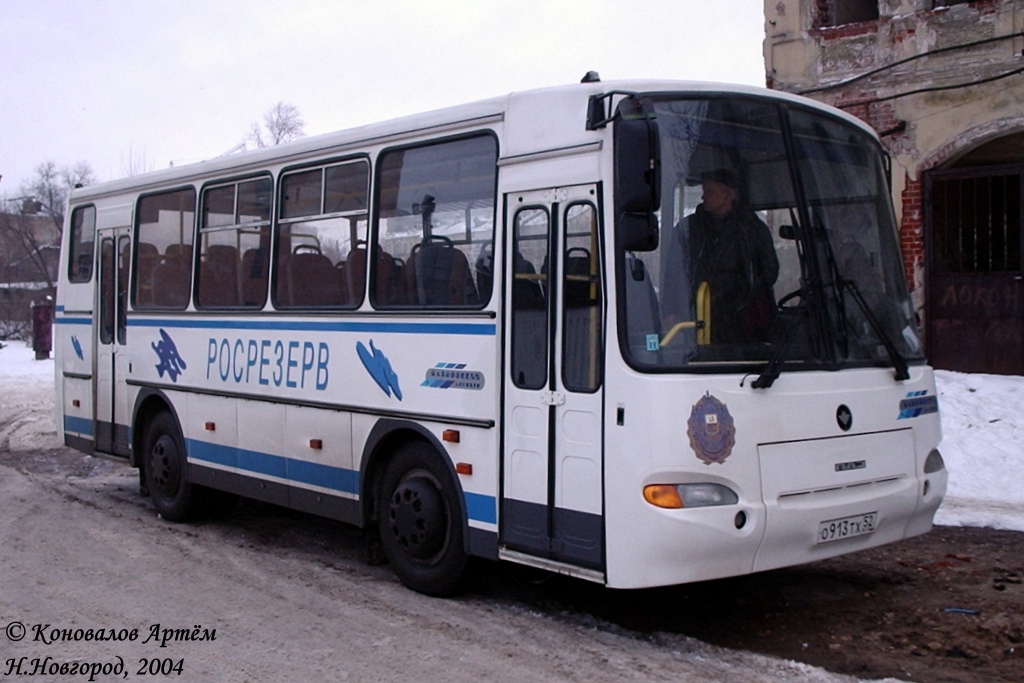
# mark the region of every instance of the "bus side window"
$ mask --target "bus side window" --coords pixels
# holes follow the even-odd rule
[[[497,143],[492,135],[486,133],[384,151],[378,163],[376,240],[370,247],[378,253],[375,264],[390,260],[392,267],[378,267],[371,271],[371,302],[378,308],[478,308],[490,301],[493,278],[486,268],[473,271],[471,260],[479,261],[482,254],[493,253],[495,199],[497,172]],[[391,284],[397,281],[398,291]]]
[[[140,254],[145,250],[153,259],[152,249],[145,244],[162,251],[159,262],[153,263],[150,281],[145,283],[143,269],[137,269],[132,292],[133,303],[138,308],[183,309],[188,303],[190,290],[195,220],[196,192],[194,188],[188,188],[144,196],[139,199],[137,207],[135,236],[138,243],[137,249]]]
[[[281,202],[276,243],[274,302],[278,308],[356,308],[362,303],[365,269],[366,215],[368,207],[369,165],[364,158],[304,168],[284,175],[281,184]]]
[[[269,175],[205,188],[202,197],[202,221],[200,227],[200,247],[196,302],[197,308],[214,308],[237,307],[262,308],[266,300],[266,287],[269,273],[267,259],[256,257],[269,246],[273,183]]]
[[[91,279],[94,257],[94,240],[96,216],[95,206],[86,206],[73,209],[71,221],[71,233],[69,237],[70,254],[68,265],[69,270],[68,277],[69,281],[74,283],[87,282]]]

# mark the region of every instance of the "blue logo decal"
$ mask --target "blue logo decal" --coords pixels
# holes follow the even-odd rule
[[[425,379],[420,386],[431,388],[446,389],[451,388],[473,390],[482,390],[485,380],[483,372],[464,370],[466,364],[440,362],[433,368],[427,370]]]
[[[708,393],[693,406],[688,423],[687,433],[690,444],[698,458],[708,465],[715,463],[721,464],[730,454],[735,444],[735,431],[734,421],[728,410],[726,405]]]
[[[927,390],[919,391],[908,392],[905,399],[900,401],[900,412],[897,419],[899,420],[915,418],[927,414],[937,413],[939,409],[937,396],[929,396]]]
[[[76,336],[72,335],[71,340],[72,345],[75,353],[80,360],[84,360],[84,356],[81,344]]]
[[[389,398],[393,393],[401,401],[403,396],[399,386],[398,376],[393,370],[389,361],[385,354],[375,347],[371,339],[369,351],[362,342],[357,342],[356,349],[362,363],[372,378]]]
[[[155,366],[161,378],[166,373],[173,382],[176,382],[178,377],[187,366],[178,351],[174,342],[162,327],[159,331],[162,341],[150,344],[160,360],[160,362]]]

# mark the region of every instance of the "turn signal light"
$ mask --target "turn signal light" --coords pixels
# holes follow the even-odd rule
[[[684,507],[683,502],[679,495],[677,488],[672,485],[659,485],[646,485],[643,491],[644,499],[649,503],[657,507],[669,509],[679,509]]]
[[[663,484],[649,485],[644,488],[643,493],[645,500],[651,504],[661,508],[670,509],[705,507],[738,504],[738,496],[733,490],[723,485],[715,483],[672,484]]]

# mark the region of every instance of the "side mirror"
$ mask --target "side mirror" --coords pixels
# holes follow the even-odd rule
[[[618,247],[625,251],[645,252],[657,249],[659,241],[659,226],[657,216],[653,213],[642,212],[619,213],[616,228],[616,239]]]
[[[629,98],[620,103],[615,122],[614,139],[615,150],[614,159],[614,188],[617,214],[651,212],[657,211],[660,206],[660,147],[658,125],[647,101]]]
[[[614,127],[614,198],[617,221],[617,240],[619,248],[629,251],[650,251],[657,248],[659,238],[656,212],[660,207],[660,146],[658,125],[649,101],[631,96],[621,102],[616,113]]]

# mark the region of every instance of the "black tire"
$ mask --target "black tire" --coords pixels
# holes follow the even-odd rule
[[[196,487],[189,482],[187,462],[184,443],[174,418],[169,412],[163,411],[154,416],[148,423],[144,437],[143,466],[147,489],[157,511],[165,519],[176,522],[184,522],[195,518],[199,511]]]
[[[400,447],[386,467],[381,483],[378,511],[378,522],[381,544],[394,571],[405,585],[415,591],[432,596],[449,596],[460,590],[467,564],[461,502],[451,476],[438,454],[424,442],[411,442]]]

